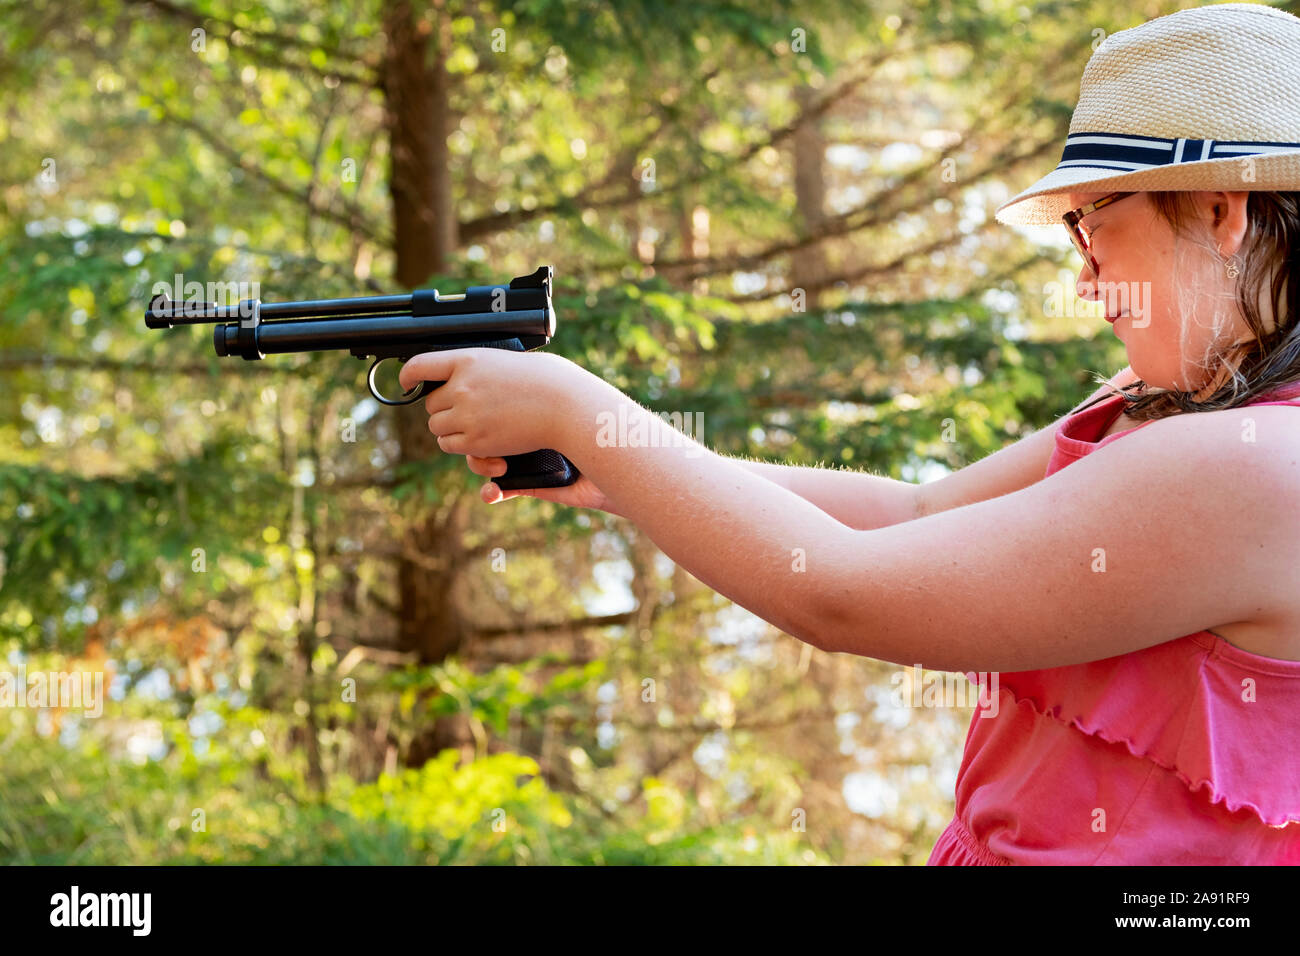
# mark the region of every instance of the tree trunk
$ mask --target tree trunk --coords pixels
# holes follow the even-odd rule
[[[709,255],[709,213],[708,208],[695,202],[690,191],[684,191],[676,207],[678,229],[681,241],[680,257],[684,260],[704,258]],[[688,265],[672,270],[671,279],[679,288],[702,295],[707,293],[707,280],[702,277],[691,280],[686,278],[692,267]]]
[[[441,270],[459,243],[447,139],[450,132],[450,78],[444,63],[450,40],[443,0],[436,0],[422,18],[416,20],[409,0],[390,0],[384,19],[388,50],[382,75],[390,150],[390,193],[392,200],[397,282],[413,289]]]
[[[409,0],[389,0],[384,16],[387,52],[382,76],[391,167],[390,178],[396,280],[406,288],[416,288],[444,269],[459,243],[447,139],[451,117],[449,77],[444,64],[450,41],[444,0],[436,0],[417,17]],[[406,554],[398,558],[397,587],[399,601],[398,648],[416,651],[421,663],[436,663],[459,650],[465,631],[451,597],[461,543],[463,508],[453,505],[450,518],[444,525],[432,512],[413,525],[403,545]],[[419,406],[393,411],[402,463],[424,461],[441,454]],[[445,747],[461,746],[466,736],[461,719],[440,720],[432,733],[415,741],[406,763],[416,766]]]
[[[823,227],[825,219],[825,200],[826,188],[823,166],[826,144],[818,118],[805,119],[798,124],[793,136],[794,172],[796,200],[800,227],[805,236]],[[806,310],[817,309],[827,272],[824,250],[820,244],[813,244],[792,253],[791,287],[804,289]],[[806,112],[814,97],[814,90],[804,85],[795,92],[801,111]]]

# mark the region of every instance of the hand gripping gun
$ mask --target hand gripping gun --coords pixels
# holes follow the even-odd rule
[[[204,302],[172,302],[165,293],[153,297],[145,314],[146,327],[159,329],[185,324],[215,324],[213,343],[217,356],[260,360],[269,354],[347,349],[358,359],[373,358],[367,378],[370,393],[380,404],[397,406],[413,404],[444,383],[424,381],[394,400],[384,396],[374,382],[380,363],[395,357],[403,362],[423,352],[480,347],[528,351],[548,345],[556,329],[551,300],[552,267],[543,265],[530,275],[513,278],[508,285],[474,286],[459,294],[442,295],[435,289],[422,289],[409,294],[270,303],[248,298],[231,307]],[[574,484],[580,473],[568,459],[550,448],[506,457],[507,472],[493,481],[504,490],[557,487]]]

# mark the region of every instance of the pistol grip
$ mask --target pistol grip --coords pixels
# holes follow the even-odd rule
[[[551,449],[541,449],[537,451],[504,457],[507,465],[506,473],[492,480],[503,490],[562,487],[573,484],[581,476],[576,466],[561,454]],[[426,381],[423,388],[418,391],[412,401],[443,385],[444,381]]]
[[[492,480],[503,490],[561,487],[573,484],[580,475],[578,469],[563,455],[551,449],[542,449],[537,451],[505,457],[508,471]]]

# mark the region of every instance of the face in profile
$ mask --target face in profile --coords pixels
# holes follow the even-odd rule
[[[1075,288],[1081,299],[1101,302],[1108,315],[1117,316],[1113,331],[1125,344],[1132,370],[1151,387],[1193,392],[1210,387],[1221,369],[1215,350],[1251,334],[1235,300],[1235,281],[1226,274],[1222,257],[1239,250],[1245,227],[1246,192],[1191,192],[1195,205],[1195,220],[1184,225],[1192,234],[1178,236],[1143,191],[1124,197],[1085,216],[1079,224],[1099,269],[1095,278],[1086,263],[1080,269]],[[1069,193],[1070,208],[1077,208],[1105,196],[1107,192]]]

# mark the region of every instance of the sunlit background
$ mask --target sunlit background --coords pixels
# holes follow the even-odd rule
[[[1063,228],[1004,228],[992,210],[1056,165],[1085,62],[1102,35],[1177,9],[1181,4],[1057,3],[562,3],[73,0],[56,5],[2,2],[0,372],[0,860],[5,862],[922,863],[949,818],[970,705],[902,707],[894,695],[899,666],[812,650],[701,586],[622,518],[525,499],[487,508],[463,460],[439,453],[419,409],[383,409],[366,394],[363,365],[344,353],[218,360],[207,327],[146,330],[142,311],[158,283],[256,283],[265,301],[386,293],[429,284],[449,293],[555,266],[558,332],[551,346],[657,411],[695,415],[696,437],[719,452],[933,481],[1053,421],[1124,364],[1123,350],[1095,307],[1074,297],[1077,260]],[[17,681],[47,671],[103,680],[102,709],[28,706]]]

